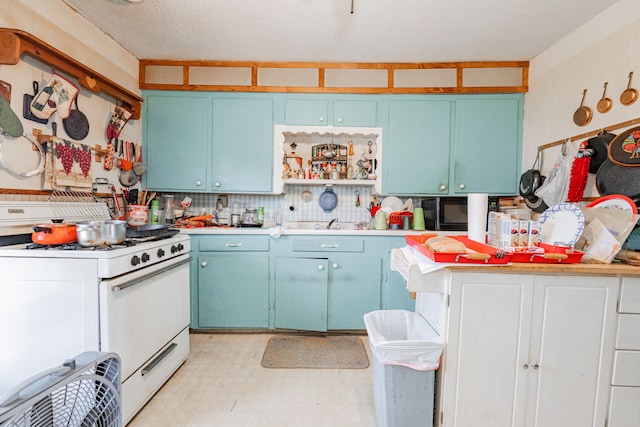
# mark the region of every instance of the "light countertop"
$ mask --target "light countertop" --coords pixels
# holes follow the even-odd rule
[[[193,235],[270,235],[277,237],[284,235],[302,235],[315,236],[330,235],[353,236],[360,236],[364,237],[369,236],[403,237],[407,235],[438,234],[460,234],[453,232],[440,232],[420,230],[366,230],[344,229],[331,229],[321,228],[317,230],[307,228],[303,229],[297,228],[291,228],[285,227],[254,228],[250,227],[245,228],[225,227],[179,228],[182,233]],[[467,234],[462,231],[461,234]]]

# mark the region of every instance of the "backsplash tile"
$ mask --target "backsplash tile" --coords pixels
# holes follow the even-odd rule
[[[227,194],[228,205],[221,215],[223,224],[228,217],[230,209],[237,203],[238,213],[242,213],[246,209],[256,209],[261,205],[265,210],[265,222],[270,223],[275,223],[277,215],[281,214],[284,222],[303,221],[314,222],[312,221],[327,222],[336,217],[340,222],[358,222],[369,221],[370,215],[367,208],[372,199],[372,186],[335,186],[331,187],[338,197],[338,203],[335,209],[329,213],[325,213],[319,204],[319,196],[326,188],[322,185],[285,185],[284,194],[280,195],[255,195]],[[188,196],[192,199],[191,211],[196,215],[204,211],[210,213],[215,210],[218,195],[209,193],[166,193],[175,195],[175,199],[179,201]],[[302,194],[305,190],[311,192],[312,196],[310,201],[304,201]],[[359,191],[360,205],[356,206],[357,193]]]

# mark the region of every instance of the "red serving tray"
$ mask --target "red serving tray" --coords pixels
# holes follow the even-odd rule
[[[574,249],[540,243],[540,248],[544,249],[544,253],[538,252],[539,253],[516,252],[511,254],[511,262],[524,263],[560,263],[567,264],[580,262],[584,254],[583,252]]]
[[[466,264],[508,264],[511,260],[511,255],[507,253],[502,257],[496,257],[498,250],[497,248],[474,241],[463,235],[450,236],[446,236],[462,242],[472,253],[454,253],[434,252],[427,248],[424,244],[429,238],[437,236],[434,234],[424,234],[422,235],[406,235],[405,238],[408,244],[414,247],[423,254],[434,261],[439,262]]]

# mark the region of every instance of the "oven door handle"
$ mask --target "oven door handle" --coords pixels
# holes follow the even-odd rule
[[[113,287],[112,290],[114,292],[118,292],[130,287],[134,286],[142,282],[166,272],[173,269],[189,263],[192,261],[192,257],[189,258],[177,263],[157,271],[150,273],[131,281]]]

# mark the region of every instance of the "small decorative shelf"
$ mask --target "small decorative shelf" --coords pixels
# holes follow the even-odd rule
[[[326,185],[368,186],[372,186],[376,185],[376,180],[370,179],[340,179],[336,180],[326,179],[283,179],[284,184],[295,185]]]

